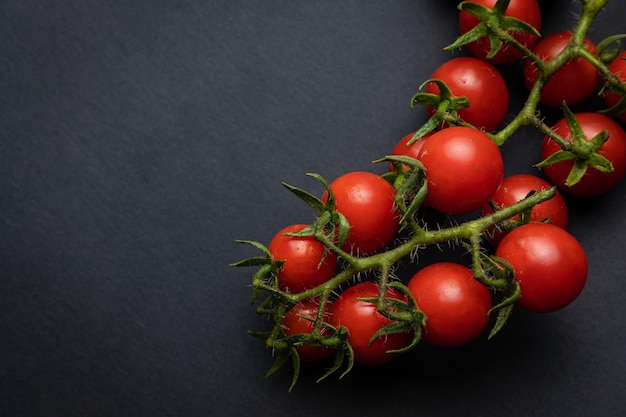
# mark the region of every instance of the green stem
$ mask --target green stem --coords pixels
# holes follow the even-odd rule
[[[581,16],[574,30],[569,45],[555,57],[547,63],[531,53],[526,55],[537,67],[538,76],[522,108],[513,120],[492,137],[495,143],[499,146],[503,145],[517,130],[526,125],[542,126],[544,123],[537,123],[536,110],[539,103],[542,89],[546,81],[557,71],[574,58],[581,57],[594,65],[602,75],[614,84],[620,84],[618,88],[626,90],[619,80],[610,72],[606,66],[584,48],[583,43],[595,18],[602,8],[607,4],[609,0],[581,0],[582,6]]]
[[[408,256],[418,247],[424,247],[449,241],[462,239],[469,240],[495,225],[552,198],[557,193],[553,187],[539,192],[513,205],[504,208],[492,214],[449,228],[433,230],[422,230],[400,245],[387,251],[361,258],[357,258],[349,255],[347,259],[351,266],[324,284],[293,296],[295,301],[317,295],[325,289],[334,288],[350,279],[356,274],[374,270],[388,271],[395,263]]]

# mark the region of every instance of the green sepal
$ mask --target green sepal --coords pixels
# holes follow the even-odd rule
[[[328,203],[329,205],[332,200],[333,202],[333,206],[332,206],[334,209],[334,194],[329,184],[323,176],[319,174],[315,173],[307,173],[306,175],[316,179],[321,183],[328,194],[328,200],[326,204],[328,207]]]
[[[514,32],[531,34],[539,37],[541,35],[539,31],[531,25],[524,21],[513,17],[508,16],[504,16],[502,20],[503,24],[502,27],[508,31],[506,32]]]
[[[258,242],[250,240],[235,240],[236,243],[247,244],[252,246],[264,252],[267,256],[267,257],[271,258],[271,254],[268,248],[262,244]],[[247,266],[245,265],[237,265],[243,261],[239,261],[241,262],[236,262],[235,264],[231,264],[231,266]]]
[[[325,204],[316,196],[307,191],[291,185],[285,182],[281,182],[282,185],[310,206],[316,211],[320,213],[324,210]]]
[[[499,309],[495,322],[489,333],[488,337],[487,335],[488,340],[492,339],[496,334],[500,332],[505,325],[512,312],[514,308],[514,304],[510,304]]]
[[[501,49],[504,44],[504,42],[498,38],[491,36],[493,37],[489,37],[490,47],[490,49],[487,55],[486,54],[486,59],[492,59]]]
[[[373,161],[373,163],[391,162],[395,165],[399,164],[403,164],[418,169],[425,170],[424,165],[418,160],[409,156],[403,155],[389,155],[382,158]]]
[[[511,32],[526,33],[532,34],[539,37],[540,35],[536,28],[524,21],[510,16],[505,16],[505,12],[509,5],[509,0],[498,0],[492,9],[482,5],[469,1],[464,1],[459,4],[459,9],[475,16],[481,22],[472,29],[459,37],[450,45],[444,48],[444,50],[452,50],[476,41],[483,38],[487,37],[490,44],[490,49],[486,57],[488,59],[493,58],[500,50],[505,43],[512,44],[513,47],[517,41],[510,34]],[[508,34],[498,36],[497,30]]]
[[[350,228],[350,224],[346,218],[342,213],[336,212],[337,228],[337,246],[341,248],[347,240]]]
[[[253,287],[253,291],[250,302],[251,305],[255,304],[259,298],[263,295],[264,292],[263,289],[257,287]]]
[[[248,333],[249,335],[266,341],[269,336],[270,338],[271,332],[266,331],[262,332],[256,331],[248,331]]]
[[[519,213],[517,217],[517,221],[515,222],[517,226],[527,224],[531,221],[531,217],[532,207],[529,208]],[[535,194],[536,194],[537,190],[532,189],[534,190],[529,191],[524,198],[525,199],[530,197]]]
[[[299,355],[297,351],[293,346],[290,350],[291,352],[290,356],[292,360],[292,380],[290,385],[288,391],[291,392],[295,386],[300,372],[300,365],[301,363]]]
[[[521,291],[518,281],[512,281],[511,283],[513,290],[505,299],[496,305],[492,307],[489,311],[490,315],[497,311],[501,311],[504,307],[513,306],[521,296]],[[501,317],[500,320],[506,319],[506,317]]]
[[[539,163],[535,164],[535,167],[540,168],[557,163],[561,162],[570,161],[576,160],[577,157],[572,152],[561,150],[559,150],[548,157]]]
[[[381,328],[373,334],[368,343],[370,344],[376,339],[380,337],[389,335],[405,333],[411,331],[412,327],[409,323],[400,321],[393,321],[385,326]],[[407,351],[407,347],[402,347],[404,348],[389,350],[385,352],[391,354],[399,353]]]
[[[580,181],[587,171],[589,164],[585,161],[575,160],[573,165],[565,181],[565,185],[569,187],[573,186]]]
[[[334,197],[329,184],[321,175],[314,173],[307,173],[306,175],[316,179],[323,185],[328,194],[328,199],[325,204],[321,199],[309,192],[289,184],[285,182],[281,182],[282,185],[306,203],[313,208],[316,212],[321,213],[330,208],[334,208]]]
[[[290,232],[288,232],[284,234],[285,236],[304,237],[309,237],[314,235],[315,233],[315,229],[314,225],[309,225],[298,231]]]
[[[607,109],[599,111],[599,113],[605,114],[611,116],[615,116],[622,113],[626,112],[626,95],[621,97],[619,101],[613,106]],[[626,83],[622,84],[624,85],[626,89]]]
[[[443,124],[443,118],[435,113],[431,118],[430,118],[418,129],[414,135],[407,144],[409,145],[422,138],[428,134],[434,131]]]
[[[476,41],[485,37],[489,35],[489,30],[486,25],[479,24],[464,34],[460,36],[451,44],[443,48],[443,50],[448,51],[456,49],[468,44]],[[480,7],[484,7],[486,6],[479,5],[472,3],[474,5]]]
[[[265,265],[270,261],[267,257],[257,256],[258,257],[253,257],[249,258],[233,263],[229,264],[229,266],[234,267],[241,267],[260,266]]]
[[[521,295],[521,289],[518,282],[515,279],[515,273],[512,265],[507,261],[498,257],[493,256],[489,258],[492,265],[496,267],[497,271],[496,274],[500,275],[500,278],[505,280],[509,283],[504,293],[504,298],[501,302],[494,306],[489,311],[489,315],[491,315],[497,311],[498,313],[494,324],[488,336],[488,340],[493,337],[503,328],[511,314],[516,303]]]
[[[296,349],[293,346],[288,349],[282,349],[278,351],[278,355],[271,368],[267,372],[265,376],[267,378],[273,375],[277,371],[284,366],[284,365],[291,357],[292,367],[293,367],[292,374],[292,380],[288,391],[291,392],[296,385],[300,370],[300,359]]]
[[[374,161],[374,163],[387,162],[391,162],[395,168],[395,171],[402,173],[399,175],[395,175],[393,179],[389,177],[396,190],[394,201],[396,206],[402,215],[400,223],[404,225],[407,220],[411,219],[421,206],[427,191],[427,181],[425,181],[425,167],[421,162],[414,158],[402,155],[391,155]]]
[[[603,173],[610,173],[614,172],[614,168],[611,162],[606,158],[597,152],[609,138],[608,132],[603,130],[588,141],[580,124],[567,105],[563,102],[563,109],[566,121],[572,137],[571,142],[566,141],[555,134],[551,137],[560,145],[562,149],[556,152],[534,166],[540,168],[557,163],[567,161],[573,161],[573,165],[565,182],[566,186],[570,187],[578,183],[585,174],[589,167],[591,167]]]
[[[608,37],[604,39],[597,43],[596,48],[596,54],[601,61],[605,64],[609,64],[611,62],[621,53],[622,49],[622,44],[621,40],[626,38],[626,34],[617,34]],[[612,45],[616,45],[612,48],[611,47]]]
[[[441,79],[429,79],[420,85],[419,90],[421,91],[427,84],[432,83],[436,85],[439,90],[439,94],[435,94],[419,92],[413,95],[410,102],[410,107],[412,110],[415,105],[419,105],[429,107],[435,110],[431,117],[420,127],[407,144],[410,145],[427,134],[433,131],[446,122],[453,123],[458,123],[459,118],[458,114],[458,110],[469,108],[470,103],[466,96],[453,96],[448,86]]]
[[[266,372],[265,377],[267,378],[271,376],[277,372],[288,360],[290,356],[290,349],[281,349],[277,351],[278,353],[274,362],[268,371]]]
[[[569,107],[565,101],[563,101],[563,110],[565,119],[572,136],[572,141],[576,144],[577,141],[583,144],[587,141],[582,127]]]
[[[338,349],[336,353],[334,358],[333,365],[321,376],[317,379],[317,383],[321,382],[340,369],[344,362],[346,354],[345,351],[349,348],[346,345],[345,347]]]
[[[413,295],[407,287],[403,283],[394,281],[386,284],[387,288],[392,288],[401,292],[407,297],[407,301],[405,301],[393,298],[383,297],[384,308],[378,311],[392,321],[392,322],[375,332],[370,339],[368,343],[372,343],[376,338],[387,335],[409,332],[413,332],[413,336],[411,341],[407,346],[397,349],[387,351],[387,353],[396,354],[406,352],[414,348],[421,341],[422,329],[426,322],[426,316],[417,308],[415,299]],[[360,298],[361,301],[368,302],[377,305],[379,301],[379,297],[372,297],[370,298]]]
[[[590,156],[589,161],[589,166],[601,172],[606,173],[614,173],[614,167],[612,163],[605,157],[597,153],[595,153]]]
[[[338,370],[343,364],[347,359],[347,364],[343,372],[340,374],[339,379],[343,378],[353,369],[354,365],[354,351],[351,345],[346,341],[342,348],[338,349],[335,358],[333,365],[318,381],[319,382]]]
[[[436,94],[428,93],[424,93],[418,92],[412,96],[410,103],[410,109],[418,105],[423,106],[434,107],[438,106],[440,100],[440,96]],[[423,88],[421,85],[419,89]]]
[[[493,7],[493,12],[494,12],[500,15],[504,15],[504,14],[508,8],[509,4],[510,4],[510,0],[497,0]]]

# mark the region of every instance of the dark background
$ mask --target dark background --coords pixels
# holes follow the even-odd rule
[[[251,239],[266,243],[286,224],[313,221],[313,212],[280,185],[280,180],[318,192],[319,184],[304,175],[314,171],[330,179],[352,170],[383,171],[369,162],[388,153],[399,139],[425,121],[424,109],[409,110],[409,99],[440,63],[465,53],[440,51],[457,36],[456,2],[431,0],[359,1],[141,0],[81,1],[2,0],[0,6],[0,416],[316,416],[325,415],[516,416],[618,416],[626,411],[626,376],[624,216],[626,183],[608,195],[594,200],[570,200],[572,232],[587,250],[590,263],[589,281],[579,300],[558,313],[537,315],[516,311],[507,327],[491,342],[480,341],[459,350],[437,350],[424,346],[382,368],[357,368],[340,382],[335,376],[316,385],[322,370],[306,366],[294,391],[288,394],[289,368],[268,379],[263,378],[273,361],[271,352],[246,332],[268,328],[249,303],[252,270],[229,268],[227,264],[258,253],[233,239]],[[508,174],[533,171],[542,137],[525,128],[503,147]],[[577,1],[544,1],[544,34],[573,27],[579,8]],[[613,0],[596,22],[589,36],[594,42],[624,30],[626,15],[621,1]],[[511,114],[515,114],[525,91],[516,64],[502,69],[511,84]],[[559,112],[544,112],[551,121]]]

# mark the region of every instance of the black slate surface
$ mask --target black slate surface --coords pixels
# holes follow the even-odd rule
[[[357,368],[341,381],[333,377],[316,385],[320,370],[306,366],[294,391],[288,394],[289,370],[264,378],[274,358],[262,343],[246,333],[266,326],[249,304],[251,270],[229,268],[227,264],[256,253],[233,242],[236,238],[267,242],[285,224],[313,221],[313,213],[280,185],[281,180],[314,191],[321,188],[304,173],[317,172],[329,179],[352,170],[381,170],[369,162],[390,152],[396,141],[425,121],[423,109],[409,110],[410,97],[441,62],[465,52],[441,52],[457,35],[455,1],[327,2],[227,0],[76,1],[7,0],[0,4],[0,403],[0,416],[379,416],[383,415],[456,416],[617,416],[626,413],[625,268],[625,183],[608,195],[593,201],[570,199],[571,231],[589,252],[590,272],[587,288],[574,304],[550,316],[516,312],[501,334],[488,343],[482,340],[462,349],[438,350],[426,346],[382,368]],[[503,147],[508,174],[533,171],[542,137],[526,128]],[[544,33],[571,28],[580,7],[574,1],[544,1]],[[595,23],[589,36],[595,41],[624,30],[625,13],[621,1],[613,0]],[[502,70],[512,85],[511,115],[525,93],[515,64]]]

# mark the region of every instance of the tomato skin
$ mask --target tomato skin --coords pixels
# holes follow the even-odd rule
[[[392,151],[391,155],[398,156],[408,156],[412,158],[417,159],[420,151],[423,145],[428,137],[432,136],[432,132],[425,135],[414,142],[410,145],[406,144],[412,139],[416,132],[413,132],[408,134],[401,138],[399,142],[395,146]],[[389,164],[389,172],[395,171],[394,170],[393,164]],[[405,167],[406,170],[410,167]]]
[[[626,133],[617,122],[607,116],[596,113],[576,113],[575,116],[588,140],[599,134],[603,130],[608,130],[609,138],[597,152],[609,160],[613,165],[614,173],[603,173],[589,166],[585,174],[578,183],[568,188],[564,183],[573,165],[573,161],[565,161],[543,167],[544,173],[559,189],[568,194],[584,197],[601,195],[609,191],[618,185],[626,175]],[[558,144],[546,136],[542,146],[541,155],[542,161],[561,149]],[[552,128],[564,138],[571,141],[572,135],[565,119],[560,119]]]
[[[301,317],[308,317],[315,320],[319,310],[319,300],[314,298],[306,299],[295,305],[287,312],[282,322],[282,328],[288,336],[300,334],[311,334],[314,326],[314,322]],[[301,360],[307,362],[314,362],[324,360],[333,354],[335,349],[323,346],[313,346],[297,345],[295,347]],[[323,315],[324,322],[328,323],[332,313],[332,303],[327,301]],[[319,330],[322,336],[330,334],[329,330],[323,327]]]
[[[475,129],[457,126],[444,129],[432,135],[424,144],[419,154],[418,158],[426,168],[426,176],[428,184],[428,192],[425,199],[426,205],[447,214],[463,214],[478,210],[487,203],[502,181],[504,170],[504,166],[500,150],[487,135]]]
[[[368,254],[384,248],[394,239],[398,232],[400,225],[400,214],[396,209],[394,201],[395,189],[392,185],[378,175],[368,172],[357,171],[341,175],[329,185],[335,197],[335,209],[345,216],[350,225],[350,229],[347,240],[342,249],[362,254]],[[322,198],[325,203],[329,197],[326,191]]]
[[[337,255],[332,252],[328,253],[320,266],[320,261],[324,255],[325,249],[324,245],[311,236],[304,237],[292,236],[284,236],[285,233],[300,231],[309,225],[296,224],[285,227],[276,234],[271,241],[268,248],[274,260],[286,260],[277,272],[279,287],[284,290],[293,293],[297,293],[307,289],[313,288],[325,282],[334,276],[337,266]]]
[[[608,68],[608,69],[620,79],[622,83],[626,83],[626,51],[622,51],[611,63]],[[607,104],[610,107],[614,106],[620,100],[621,96],[615,93],[607,92],[604,97]],[[622,121],[626,122],[626,112],[623,112],[616,116]]]
[[[475,279],[470,269],[462,265],[449,262],[442,262],[429,265],[417,272],[410,280],[407,285],[416,300],[417,306],[427,317],[423,338],[433,345],[443,347],[456,347],[468,344],[484,332],[490,320],[489,311],[492,306],[492,300],[489,290]]]
[[[370,339],[378,330],[391,323],[391,320],[382,315],[373,303],[363,301],[359,298],[377,298],[379,290],[379,284],[369,281],[365,281],[354,285],[342,292],[333,304],[333,313],[331,317],[331,324],[336,327],[345,326],[349,332],[348,340],[354,351],[354,359],[356,363],[367,365],[378,365],[388,362],[397,356],[386,351],[399,349],[408,346],[412,338],[411,332],[392,334],[379,337],[369,343]],[[404,300],[404,296],[392,289],[388,289],[385,297]]]
[[[600,81],[600,75],[594,66],[582,58],[575,58],[566,64],[552,75],[545,83],[540,98],[540,102],[549,106],[559,107],[565,101],[568,106],[580,103],[591,96],[595,91]],[[540,39],[532,50],[542,61],[547,62],[553,59],[566,47],[572,36],[572,32],[557,32]],[[527,88],[531,89],[538,76],[537,67],[529,60],[525,60],[523,67],[524,81]],[[596,47],[589,39],[585,39],[583,45],[592,54],[596,54]]]
[[[507,9],[504,15],[519,19],[529,24],[540,32],[542,22],[541,15],[541,11],[537,0],[511,0]],[[488,61],[494,64],[507,64],[519,60],[523,57],[522,53],[512,46],[504,44],[497,54]],[[485,59],[490,50],[489,38],[482,38],[467,45],[469,51],[478,58]],[[459,16],[459,26],[461,34],[465,34],[478,25],[479,21],[475,16],[470,13],[464,11],[460,11]],[[530,49],[534,46],[538,39],[536,35],[527,33],[513,32],[512,35],[515,39],[527,48]],[[471,0],[474,2],[492,9],[497,0]]]
[[[517,303],[521,307],[531,312],[546,313],[560,310],[575,300],[581,293],[586,283],[588,267],[585,251],[577,240],[565,230],[557,226],[545,223],[530,223],[516,228],[504,237],[496,250],[495,255],[509,262],[515,271],[515,278],[521,287],[521,296]]]
[[[458,97],[465,96],[469,101],[469,108],[458,110],[459,117],[466,122],[478,128],[488,131],[494,131],[501,125],[507,114],[509,102],[508,88],[502,76],[494,66],[483,60],[472,57],[458,57],[444,63],[434,71],[430,78],[442,80],[448,87],[452,95]],[[439,88],[433,83],[429,83],[426,88],[426,93],[439,94]],[[431,116],[434,112],[434,108],[426,107],[427,111]]]
[[[411,132],[403,137],[395,146],[392,151],[392,155],[408,156],[416,159],[422,146],[429,135],[423,137],[414,142],[410,145],[406,145],[412,138],[415,134],[415,132]]]
[[[499,209],[511,206],[525,198],[530,192],[534,190],[538,192],[551,188],[553,185],[549,182],[537,176],[526,174],[518,174],[504,178],[502,182],[492,197],[492,200]],[[562,228],[567,228],[569,217],[567,206],[563,196],[558,192],[550,199],[531,208],[530,221],[540,221],[545,219],[549,219],[551,223]],[[504,231],[493,231],[488,240],[495,248],[507,232]],[[492,207],[488,204],[481,209],[481,216],[486,216],[493,213]],[[517,220],[519,216],[515,215],[511,220]]]

